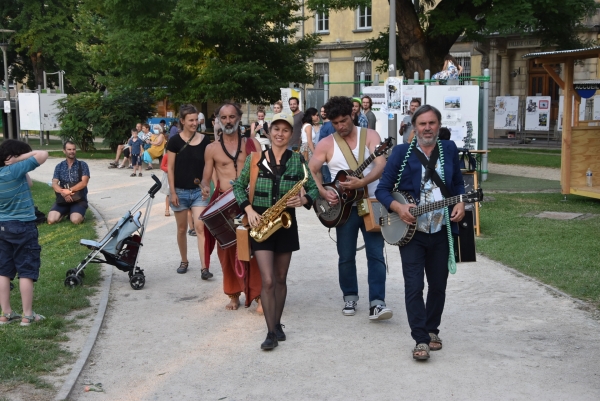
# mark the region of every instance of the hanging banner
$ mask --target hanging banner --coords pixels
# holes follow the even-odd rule
[[[525,104],[525,130],[540,131],[549,131],[550,108],[551,100],[550,96],[527,96]]]
[[[478,150],[479,116],[479,87],[468,85],[461,86],[457,85],[432,85],[426,87],[426,94],[427,104],[435,107],[442,113],[442,118],[441,125],[449,129],[451,134],[451,138],[456,144],[458,148],[464,148],[472,150]]]
[[[517,130],[519,100],[519,96],[500,96],[496,98],[494,113],[494,129],[507,130]]]

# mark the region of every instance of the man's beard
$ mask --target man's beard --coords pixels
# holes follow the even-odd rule
[[[438,134],[440,133],[436,133],[431,139],[427,139],[424,137],[420,137],[418,138],[420,145],[425,146],[430,146],[435,144],[438,138]]]
[[[239,125],[239,121],[238,121],[234,124],[235,125],[227,124],[223,127],[222,128],[224,133],[228,135],[232,135],[233,133],[237,133]]]

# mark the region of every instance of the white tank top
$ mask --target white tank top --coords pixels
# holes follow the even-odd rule
[[[332,138],[334,143],[334,151],[331,160],[327,163],[333,180],[337,173],[341,170],[349,169],[348,164],[342,152],[334,138]],[[370,198],[375,198],[375,193],[379,180],[375,180],[367,186],[368,192]],[[359,148],[361,127],[356,127],[358,132],[357,145],[352,151],[354,156],[358,161],[359,153]],[[370,163],[363,172],[363,177],[370,173],[374,165]],[[365,146],[365,152],[364,157],[365,161],[370,155],[370,152],[367,146]]]

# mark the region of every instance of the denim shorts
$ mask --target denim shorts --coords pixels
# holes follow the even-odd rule
[[[19,278],[25,278],[32,279],[35,283],[39,276],[41,247],[38,241],[38,232],[35,222],[7,221],[5,222],[0,222],[0,276],[9,277],[12,281],[18,272]]]
[[[142,164],[142,156],[140,155],[131,155],[131,164],[134,166],[141,166]]]
[[[50,211],[55,211],[59,212],[61,216],[69,215],[73,213],[77,213],[85,217],[86,212],[88,208],[88,204],[87,200],[82,200],[77,202],[73,202],[69,204],[64,205],[60,205],[56,203],[53,204]]]
[[[176,195],[178,196],[179,202],[179,206],[174,206],[172,201],[170,205],[174,212],[177,212],[191,209],[193,207],[204,207],[208,206],[209,202],[209,198],[202,200],[202,193],[200,188],[191,189],[187,189],[175,188]]]

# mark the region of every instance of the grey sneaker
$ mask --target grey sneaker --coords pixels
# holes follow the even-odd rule
[[[393,314],[392,310],[382,305],[377,305],[370,308],[370,312],[369,319],[372,320],[383,320],[390,319],[393,315]]]
[[[346,301],[345,304],[345,306],[342,312],[346,316],[351,316],[355,315],[357,303],[354,301]]]
[[[213,274],[208,270],[210,269],[206,268],[201,270],[201,278],[204,280],[208,280],[208,279],[213,277]]]

